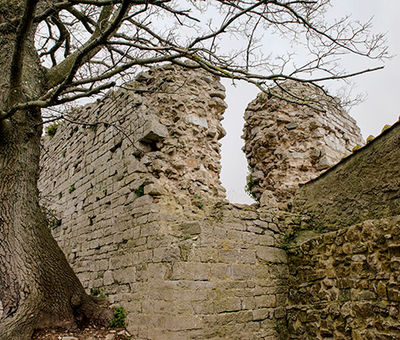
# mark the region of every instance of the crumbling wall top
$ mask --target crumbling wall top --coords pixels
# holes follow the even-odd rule
[[[316,177],[322,172],[335,164],[346,155],[350,154],[354,146],[362,143],[361,133],[356,123],[340,106],[337,101],[327,96],[323,91],[308,84],[290,82],[284,86],[292,93],[292,97],[283,90],[278,91],[279,95],[288,99],[287,101],[274,97],[269,98],[264,94],[260,94],[248,106],[245,113],[245,124],[243,137],[245,141],[244,151],[248,160],[251,173],[251,191],[263,206],[273,206],[290,200],[298,186]],[[289,102],[295,100],[309,100],[310,105],[317,106],[324,110],[318,110],[306,105],[300,105]]]

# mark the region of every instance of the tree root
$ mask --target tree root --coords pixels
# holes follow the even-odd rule
[[[113,315],[112,310],[108,307],[109,303],[106,298],[90,297],[92,296],[84,295],[82,303],[74,306],[74,315],[80,329],[90,324],[93,324],[99,326],[108,326],[111,319]]]
[[[71,298],[70,311],[63,316],[54,314],[51,309],[45,312],[40,312],[36,310],[29,313],[17,313],[11,317],[2,320],[0,326],[0,340],[8,340],[12,339],[19,340],[31,340],[34,332],[45,329],[55,329],[69,331],[75,331],[86,327],[92,325],[107,327],[108,326],[113,314],[109,306],[107,299],[92,297],[85,294],[83,296]]]

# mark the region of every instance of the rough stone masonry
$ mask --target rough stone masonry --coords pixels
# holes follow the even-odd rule
[[[260,202],[262,206],[278,205],[289,201],[300,184],[310,181],[351,153],[354,146],[363,144],[360,130],[356,123],[339,105],[333,104],[331,99],[320,89],[307,84],[288,82],[281,88],[275,89],[280,98],[287,98],[288,102],[274,97],[269,97],[265,94],[260,94],[247,107],[244,117],[246,122],[243,137],[245,141],[244,151],[248,160],[251,179],[251,191]],[[316,108],[290,103],[294,98],[305,98],[321,107],[320,112]]]
[[[335,253],[324,253],[332,239],[322,227],[314,228],[313,215],[300,212],[280,211],[271,206],[229,204],[220,181],[220,145],[218,141],[225,133],[220,123],[226,106],[224,89],[217,78],[204,72],[164,65],[142,73],[130,86],[108,94],[97,102],[68,113],[78,124],[60,124],[54,137],[45,136],[40,185],[43,206],[49,213],[54,235],[88,292],[96,290],[106,294],[113,304],[123,306],[127,312],[128,329],[135,339],[268,339],[347,338],[355,336],[363,323],[357,319],[363,317],[351,303],[361,298],[380,299],[383,295],[351,294],[334,300],[337,312],[331,311],[325,297],[341,289],[338,282],[349,273],[339,268],[348,266],[345,261],[338,263],[336,272],[331,270]],[[351,244],[351,258],[357,256],[359,275],[366,277],[365,286],[384,279],[385,287],[398,281],[397,269],[384,262],[379,271],[367,270],[369,246],[359,248],[360,238],[349,236],[346,242]],[[333,112],[318,129],[323,136],[328,130],[338,141],[342,130],[349,140],[346,145],[359,140],[358,129],[346,126],[338,128],[338,123],[329,124],[329,119],[341,121]],[[367,328],[370,334],[391,334],[398,331],[393,318],[378,327],[371,321],[379,319],[373,314]],[[395,292],[386,296],[390,315],[395,315],[398,305]],[[309,276],[303,274],[322,256],[323,260]],[[394,219],[381,234],[388,235],[398,224]],[[294,296],[308,287],[311,291],[301,301]],[[334,328],[326,326],[326,314],[335,319]],[[374,243],[374,255],[389,248]],[[382,222],[378,220],[369,225],[370,230],[378,229]],[[352,227],[346,224],[341,232],[353,235]],[[337,317],[342,307],[349,311],[344,318]],[[324,138],[317,139],[320,150],[324,150]],[[342,156],[348,150],[335,142]],[[290,107],[289,116],[295,121],[294,107]],[[252,145],[250,155],[256,150],[252,141],[246,141],[246,145]],[[285,130],[289,137],[296,126]],[[386,135],[396,134],[399,130],[391,129]],[[396,243],[387,238],[391,250]],[[260,117],[253,121],[265,126]],[[324,302],[323,314],[317,306]],[[307,149],[312,140],[304,139]],[[326,289],[332,280],[334,289]],[[310,122],[316,119],[309,111]],[[386,200],[396,200],[396,194]],[[400,214],[395,208],[391,215]],[[330,177],[330,170],[323,176]],[[279,128],[279,137],[284,129]],[[303,256],[298,251],[301,247]]]

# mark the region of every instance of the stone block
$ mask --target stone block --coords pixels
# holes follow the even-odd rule
[[[113,274],[113,272],[109,270],[105,272],[103,278],[104,285],[106,286],[110,285],[114,283],[114,278],[112,272]]]
[[[144,188],[144,194],[146,195],[155,196],[159,196],[165,193],[165,189],[159,184],[155,183],[153,183],[146,185]]]
[[[167,315],[169,314],[165,315],[165,329],[168,330],[173,331],[186,330],[190,330],[197,329],[201,327],[202,323],[200,318],[195,316],[185,316],[183,315],[179,316]]]
[[[144,124],[141,130],[135,138],[139,141],[143,143],[147,143],[156,142],[164,139],[168,135],[168,131],[166,127],[160,123],[158,117],[154,115],[148,115]]]
[[[184,236],[186,235],[188,236],[197,235],[201,233],[201,227],[200,222],[196,221],[192,221],[194,222],[186,222],[182,224],[181,223],[180,229],[181,231]]]
[[[163,280],[165,277],[168,268],[166,265],[158,263],[149,263],[147,267],[147,273],[149,280],[159,279]]]
[[[218,249],[217,249],[213,247],[209,246],[207,247],[196,247],[192,249],[193,259],[200,259],[201,262],[208,262],[213,263],[217,262],[218,258]]]
[[[118,283],[118,284],[122,284],[127,283],[134,282],[136,278],[136,268],[134,267],[128,267],[126,268],[113,271],[113,273],[114,281]]]
[[[287,263],[287,255],[285,251],[283,249],[265,246],[260,246],[256,248],[256,253],[259,260],[269,263]]]
[[[232,275],[233,279],[240,280],[246,280],[250,279],[253,275],[254,266],[249,265],[245,264],[232,264]]]
[[[238,260],[238,262],[242,263],[255,264],[256,262],[256,257],[255,250],[251,249],[240,249],[240,256]]]
[[[263,235],[259,235],[257,238],[257,243],[258,245],[267,246],[275,246],[275,238],[273,234],[265,234]]]
[[[206,118],[197,116],[198,115],[192,114],[190,114],[185,117],[186,122],[188,122],[188,123],[202,127],[206,129],[208,129],[208,123]]]
[[[260,308],[275,307],[276,305],[276,296],[274,295],[262,295],[260,296],[256,296],[255,299],[256,308]]]
[[[231,278],[233,274],[232,273],[232,269],[231,265],[227,264],[219,263],[214,263],[210,265],[211,277],[213,279],[225,280]]]
[[[248,297],[241,297],[241,301],[242,309],[249,310],[251,310],[255,309],[255,300],[254,296],[250,296]],[[250,291],[247,292],[249,295],[253,293]]]
[[[154,254],[153,259],[154,262],[170,262],[177,261],[181,259],[181,252],[180,248],[175,245],[175,246],[162,247],[158,247],[154,249],[153,254]]]
[[[236,263],[239,261],[240,257],[240,249],[227,249],[221,248],[223,249],[219,249],[219,258],[220,262],[227,263]]]
[[[253,317],[253,321],[261,321],[267,319],[271,319],[273,314],[273,309],[271,308],[258,308],[260,309],[255,309],[252,311]]]
[[[237,311],[241,310],[241,303],[240,298],[236,297],[230,297],[224,298],[226,297],[221,297],[221,298],[214,301],[214,306],[215,310],[217,313],[221,313]]]
[[[144,195],[140,197],[137,197],[134,201],[132,205],[132,208],[137,208],[142,207],[145,209],[150,205],[152,204],[153,200],[153,198],[149,195]]]

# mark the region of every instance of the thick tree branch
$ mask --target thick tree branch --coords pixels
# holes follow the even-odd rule
[[[26,0],[23,15],[20,21],[17,31],[14,48],[12,56],[10,78],[10,84],[8,101],[8,105],[13,105],[15,101],[15,94],[21,91],[22,74],[23,70],[23,64],[25,52],[26,41],[29,37],[33,21],[35,10],[38,0]]]
[[[47,5],[44,10],[36,16],[35,17],[33,22],[38,23],[60,12],[61,10],[66,9],[72,6],[73,5],[70,1],[66,0],[67,1],[59,1],[51,3],[51,6],[47,7]]]
[[[63,62],[49,70],[47,73],[49,88],[59,85],[61,90],[58,90],[58,95],[62,90],[62,89],[70,83],[79,67],[85,62],[89,61],[101,48],[106,42],[109,37],[116,32],[123,22],[123,18],[131,6],[131,2],[127,0],[122,2],[119,10],[111,22],[108,21],[112,15],[113,10],[112,6],[104,6],[99,17],[98,25],[94,33],[83,47],[67,57]]]
[[[83,13],[73,7],[71,7],[66,10],[69,12],[77,18],[82,24],[88,32],[92,34],[94,33],[94,29],[92,27],[96,26],[96,23]]]
[[[107,6],[103,8],[98,21],[97,26],[95,31],[84,46],[68,56],[59,64],[53,67],[47,71],[48,87],[51,88],[63,83],[71,72],[73,68],[78,66],[77,63],[81,64],[84,55],[88,61],[95,53],[97,49],[98,51],[99,44],[95,44],[97,38],[101,35],[101,31],[104,27],[108,21],[112,14],[113,6]]]

